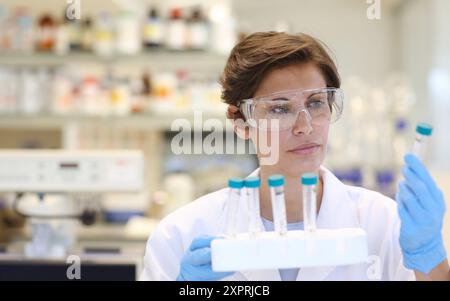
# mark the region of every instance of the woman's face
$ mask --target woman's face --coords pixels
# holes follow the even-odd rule
[[[262,166],[272,174],[276,173],[294,177],[306,172],[316,172],[319,168],[325,158],[330,121],[320,122],[309,122],[304,112],[301,112],[298,117],[292,128],[286,130],[278,131],[279,143],[278,149],[279,153],[278,160],[275,164]],[[300,90],[311,89],[326,88],[326,81],[318,68],[312,64],[295,64],[270,71],[265,77],[254,96],[255,98],[277,92],[282,91],[300,89]],[[262,132],[259,130],[258,136],[268,134],[269,145],[272,145],[276,135],[272,132]],[[306,97],[302,97],[298,99],[304,104]],[[252,128],[253,133],[250,135],[254,141],[255,129]],[[261,152],[257,150],[260,160],[261,162]]]

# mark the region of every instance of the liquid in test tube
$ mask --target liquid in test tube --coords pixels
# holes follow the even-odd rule
[[[273,214],[274,226],[275,231],[282,235],[287,233],[287,223],[286,210],[284,190],[284,177],[281,175],[273,175],[268,178],[268,181],[270,189],[272,209]]]
[[[251,177],[244,180],[244,185],[246,189],[248,205],[249,215],[249,232],[254,235],[260,232],[260,210],[259,195],[260,179],[257,177]]]
[[[241,192],[244,185],[244,180],[239,178],[231,178],[228,182],[229,189],[228,206],[227,217],[227,221],[226,236],[230,237],[234,237],[236,235],[237,217]]]
[[[423,159],[425,152],[427,142],[431,136],[432,134],[433,128],[431,125],[424,123],[418,123],[416,127],[416,133],[412,151],[412,153],[418,157],[418,158]]]
[[[304,228],[308,232],[312,232],[316,230],[316,211],[317,213],[316,206],[316,189],[318,178],[316,174],[312,173],[307,173],[302,175],[301,181],[302,185],[303,203]]]

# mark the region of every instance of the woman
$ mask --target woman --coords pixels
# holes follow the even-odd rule
[[[405,156],[404,180],[400,185],[397,197],[398,207],[394,201],[376,192],[343,184],[328,170],[322,166],[325,157],[330,124],[338,118],[342,109],[342,96],[337,68],[322,44],[314,38],[304,34],[290,35],[285,33],[263,32],[250,35],[234,47],[227,62],[221,81],[223,89],[222,98],[230,105],[228,113],[236,119],[244,119],[251,127],[243,127],[235,122],[235,130],[242,138],[254,140],[258,134],[269,134],[270,146],[277,146],[278,158],[276,164],[262,164],[263,156],[257,147],[260,168],[251,174],[261,178],[260,200],[261,230],[273,230],[271,205],[267,178],[274,174],[282,174],[285,178],[286,209],[289,229],[302,229],[303,224],[300,176],[306,172],[318,173],[317,206],[318,210],[317,227],[333,229],[348,227],[361,227],[367,232],[369,253],[374,260],[359,264],[347,266],[258,271],[237,271],[233,273],[218,273],[211,270],[210,240],[225,233],[228,189],[223,189],[200,198],[163,219],[148,241],[144,262],[143,280],[372,280],[448,279],[450,275],[441,233],[445,204],[441,193],[420,161],[412,155]],[[246,231],[248,214],[245,202],[240,202],[237,219],[239,231]]]

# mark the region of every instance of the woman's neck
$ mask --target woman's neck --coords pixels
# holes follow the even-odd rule
[[[301,180],[300,176],[285,176],[285,183],[284,187],[287,221],[289,223],[303,221],[303,202]],[[260,168],[260,173],[261,184],[260,193],[260,198],[261,216],[266,219],[273,221],[272,207],[271,204],[270,190],[268,184],[268,177],[273,173],[269,173],[264,168]],[[323,192],[323,181],[320,175],[317,187],[317,210],[319,210],[321,204]]]

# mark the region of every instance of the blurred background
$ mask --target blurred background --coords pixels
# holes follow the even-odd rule
[[[180,130],[172,128],[174,119],[194,120],[194,111],[201,111],[203,120],[214,118],[223,124],[223,135],[233,135],[231,127],[225,123],[225,106],[221,101],[218,81],[230,50],[239,39],[252,32],[271,30],[308,33],[322,40],[330,49],[338,65],[345,94],[344,116],[332,127],[326,164],[343,182],[376,190],[393,198],[404,153],[411,149],[416,122],[428,122],[435,127],[427,148],[426,161],[449,200],[450,196],[450,33],[450,2],[446,0],[380,0],[380,12],[374,3],[361,0],[249,0],[245,1],[229,0],[114,0],[42,0],[36,1],[2,0],[0,6],[0,150],[36,149],[102,151],[139,151],[144,155],[142,189],[129,193],[118,193],[105,188],[95,195],[96,220],[94,224],[76,222],[72,225],[78,254],[111,265],[118,260],[132,263],[131,270],[139,270],[146,240],[157,222],[170,212],[204,194],[224,187],[231,176],[246,176],[258,165],[249,145],[247,154],[207,154],[179,155],[172,152],[171,143]],[[19,270],[11,262],[23,263],[23,245],[36,238],[33,222],[13,210],[19,192],[24,211],[36,208],[36,193],[24,194],[5,185],[0,190],[0,253],[4,265]],[[47,212],[67,210],[67,199],[51,199]],[[198,128],[192,127],[192,148],[200,146],[209,132],[205,131],[197,137]],[[446,248],[450,250],[450,222],[447,216],[445,230]],[[12,173],[11,167],[1,166],[0,182]],[[27,256],[35,267],[42,263],[38,256]],[[23,166],[23,172],[35,172],[31,167]],[[24,271],[30,267],[22,264]]]

